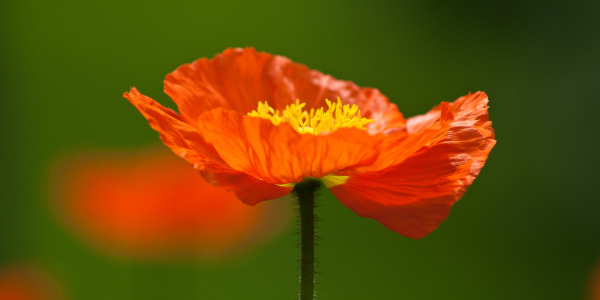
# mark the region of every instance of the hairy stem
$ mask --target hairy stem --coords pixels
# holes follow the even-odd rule
[[[292,192],[298,199],[300,216],[301,234],[301,261],[300,272],[301,270],[300,281],[301,285],[300,292],[300,300],[314,300],[314,278],[315,256],[315,215],[314,211],[315,205],[315,193],[321,185],[320,181],[313,179],[307,179],[302,182],[297,184]]]

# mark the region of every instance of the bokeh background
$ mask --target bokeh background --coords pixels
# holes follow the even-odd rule
[[[259,50],[281,55],[333,76],[380,89],[408,117],[424,113],[441,101],[451,101],[471,91],[484,90],[490,97],[490,115],[498,141],[479,177],[453,209],[449,218],[432,235],[417,241],[400,236],[372,220],[358,217],[326,191],[320,199],[320,273],[317,278],[318,299],[588,299],[594,264],[600,260],[599,134],[600,90],[600,1],[349,1],[155,1],[117,0],[95,1],[25,1],[7,0],[0,2],[0,157],[0,269],[25,262],[44,269],[69,299],[293,299],[298,288],[296,259],[299,253],[294,227],[259,247],[229,259],[210,261],[183,259],[144,261],[110,257],[85,243],[61,223],[49,205],[48,178],[55,160],[78,151],[140,149],[158,144],[158,135],[122,94],[133,86],[166,106],[177,108],[162,91],[164,76],[182,64],[219,53],[227,47],[253,46]]]

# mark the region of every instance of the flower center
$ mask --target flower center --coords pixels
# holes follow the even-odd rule
[[[375,120],[361,117],[361,113],[355,103],[351,107],[349,104],[343,105],[339,97],[336,104],[326,99],[328,108],[325,112],[323,107],[316,110],[314,108],[309,111],[303,110],[306,103],[301,103],[297,99],[295,104],[287,105],[281,116],[279,110],[275,110],[268,105],[267,101],[258,103],[258,108],[248,113],[248,116],[257,117],[270,120],[274,125],[278,125],[284,122],[288,122],[300,133],[308,133],[315,134],[326,133],[334,131],[340,128],[350,128],[367,129],[363,126]]]

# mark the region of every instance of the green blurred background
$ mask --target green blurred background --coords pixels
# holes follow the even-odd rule
[[[453,209],[451,216],[432,235],[417,241],[400,236],[372,220],[358,217],[325,191],[321,199],[321,247],[317,250],[321,273],[316,280],[319,299],[585,299],[590,272],[600,257],[599,137],[598,114],[600,110],[600,2],[452,1],[271,1],[249,2],[215,1],[3,1],[0,5],[0,114],[1,142],[0,267],[22,261],[36,261],[53,274],[70,299],[293,299],[298,288],[296,261],[299,252],[293,228],[264,246],[235,259],[210,263],[190,261],[158,262],[135,262],[107,257],[82,242],[57,221],[48,208],[46,183],[50,165],[59,156],[82,149],[137,149],[158,143],[158,136],[122,94],[132,86],[167,106],[177,108],[162,91],[165,74],[200,57],[211,57],[229,47],[253,46],[259,50],[281,55],[338,78],[351,80],[359,85],[380,88],[407,117],[424,113],[441,101],[451,101],[471,91],[483,90],[490,96],[490,115],[498,141],[478,179]]]

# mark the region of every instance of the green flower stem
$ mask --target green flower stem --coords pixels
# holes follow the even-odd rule
[[[292,192],[298,199],[300,216],[301,234],[301,261],[300,272],[301,270],[300,281],[301,285],[300,292],[300,300],[314,300],[314,278],[315,256],[314,245],[315,247],[315,215],[314,211],[315,205],[315,193],[321,185],[320,181],[313,179],[307,179],[302,182],[297,184]]]

